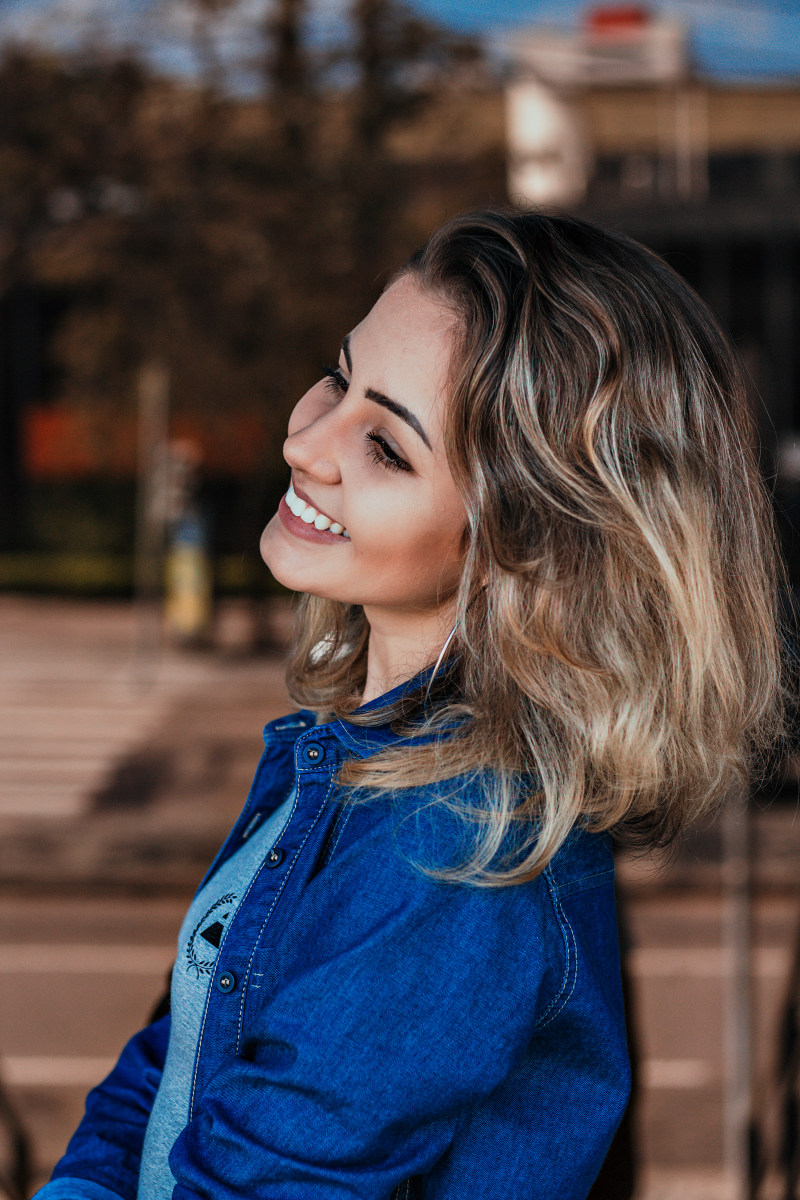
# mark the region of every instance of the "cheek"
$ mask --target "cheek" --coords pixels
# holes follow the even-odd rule
[[[379,558],[396,559],[405,558],[411,565],[417,556],[425,556],[432,540],[439,541],[441,523],[431,516],[436,510],[427,498],[421,498],[408,489],[370,487],[371,480],[367,473],[356,490],[357,499],[351,523],[353,529],[359,529],[361,544],[369,548],[370,554]]]
[[[464,523],[455,516],[448,520],[432,521],[430,507],[421,512],[405,509],[403,515],[390,523],[375,520],[368,537],[356,538],[362,562],[376,574],[382,574],[392,579],[401,591],[413,591],[421,588],[426,591],[436,591],[438,586],[450,587],[459,574],[463,559],[462,544]]]

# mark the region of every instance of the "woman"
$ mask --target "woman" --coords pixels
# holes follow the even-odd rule
[[[767,499],[758,478],[742,384],[731,350],[704,305],[663,263],[637,244],[573,220],[488,211],[456,219],[437,231],[344,341],[339,362],[298,402],[284,447],[292,483],[262,538],[262,554],[277,580],[304,595],[288,682],[301,710],[266,727],[266,749],[244,811],[204,880],[181,931],[169,1014],[131,1039],[112,1074],[88,1096],[86,1116],[41,1198],[381,1198],[417,1196],[479,1200],[586,1197],[626,1103],[628,1083],[608,830],[627,832],[647,844],[662,844],[748,774],[782,727],[775,600],[776,557]]]

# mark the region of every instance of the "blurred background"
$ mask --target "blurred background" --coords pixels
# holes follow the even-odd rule
[[[430,0],[4,0],[0,7],[0,1074],[0,1195],[19,1200],[45,1179],[82,1111],[82,1099],[162,994],[184,905],[245,797],[264,723],[289,707],[282,674],[293,604],[260,564],[257,539],[288,481],[280,450],[290,409],[373,301],[383,281],[447,215],[492,202],[565,210],[633,235],[664,255],[709,301],[741,350],[794,592],[800,570],[800,10],[797,0],[673,0],[656,5]],[[790,1200],[800,1194],[800,848],[798,764],[790,759],[758,795],[732,797],[726,811],[661,863],[619,856],[620,910],[636,1081],[633,1103],[592,1200]]]

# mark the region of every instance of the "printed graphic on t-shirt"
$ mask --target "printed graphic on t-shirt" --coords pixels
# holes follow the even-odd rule
[[[194,971],[197,978],[211,974],[228,920],[233,913],[237,898],[236,893],[227,893],[219,898],[209,907],[193,930],[186,944],[187,972]]]

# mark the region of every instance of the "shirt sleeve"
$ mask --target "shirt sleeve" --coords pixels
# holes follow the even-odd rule
[[[134,1036],[126,1045],[114,1069],[87,1097],[85,1115],[53,1173],[52,1180],[36,1196],[47,1200],[136,1200],[141,1152],[148,1119],[162,1075],[169,1035],[170,1015],[166,1015]]]
[[[572,926],[567,934],[544,878],[513,888],[484,888],[436,881],[414,869],[389,842],[378,839],[348,851],[307,889],[295,920],[277,944],[260,952],[254,965],[263,981],[259,1002],[246,1009],[240,1052],[227,1058],[199,1096],[192,1118],[173,1148],[169,1163],[177,1181],[172,1200],[229,1200],[246,1195],[253,1200],[384,1200],[405,1180],[440,1168],[459,1131],[489,1109],[513,1076],[524,1093],[506,1092],[502,1109],[541,1158],[538,1176],[526,1180],[525,1197],[568,1200],[584,1197],[600,1165],[627,1100],[628,1076],[622,1013],[613,980],[619,976],[612,885],[587,892],[586,958],[579,987],[576,948],[584,935]],[[591,960],[611,962],[602,985],[591,988]]]

